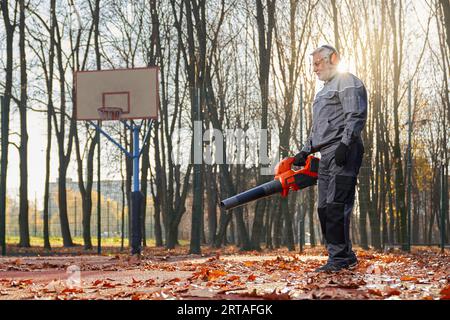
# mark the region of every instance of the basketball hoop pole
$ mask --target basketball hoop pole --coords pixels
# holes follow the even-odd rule
[[[139,159],[147,139],[144,139],[142,148],[140,150],[139,137],[141,126],[133,123],[130,125],[123,121],[122,122],[128,130],[129,129],[133,134],[133,153],[128,152],[125,148],[95,123],[92,121],[88,122],[97,129],[104,136],[123,152],[128,157],[133,159],[133,190],[131,194],[131,254],[141,254],[141,248],[142,236],[141,232],[142,228],[141,214],[141,210],[143,202],[143,195],[140,190],[139,175]],[[155,120],[150,119],[148,130],[144,136],[147,137]]]
[[[131,203],[132,214],[131,219],[132,226],[131,235],[131,253],[132,255],[141,253],[141,244],[142,240],[141,227],[141,209],[143,201],[143,195],[140,190],[139,179],[139,157],[140,153],[139,146],[139,136],[140,126],[134,124],[132,128],[133,134],[133,191],[131,195],[132,202]]]
[[[133,192],[138,192],[140,189],[138,173],[139,173],[139,157],[140,153],[139,148],[139,134],[140,126],[136,125],[134,125],[132,131],[133,129],[133,162],[134,160],[133,167]]]

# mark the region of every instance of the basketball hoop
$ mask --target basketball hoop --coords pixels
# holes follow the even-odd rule
[[[124,69],[92,70],[76,71],[74,75],[75,99],[74,98],[75,120],[118,120],[141,119],[156,119],[159,101],[158,79],[159,67],[155,67]]]
[[[123,112],[122,108],[116,107],[101,107],[97,109],[98,111],[99,116],[101,120],[119,120],[121,115]]]
[[[133,188],[131,194],[131,206],[130,215],[132,220],[130,241],[131,249],[131,254],[140,254],[142,237],[141,232],[142,223],[140,211],[143,201],[140,182],[138,177],[140,170],[139,159],[148,144],[147,138],[154,123],[153,119],[157,119],[157,113],[159,106],[159,96],[158,81],[159,67],[154,67],[123,69],[91,70],[75,71],[73,80],[75,92],[74,107],[74,118],[78,121],[86,121],[96,129],[98,133],[104,136],[126,155],[132,163],[133,173]],[[133,151],[128,151],[126,146],[124,146],[105,131],[109,126],[102,128],[100,121],[106,120],[118,120],[125,121],[132,119],[151,119],[144,135],[144,142],[141,148],[139,145],[141,125],[133,122],[129,124],[124,122],[125,128],[132,133]],[[101,233],[99,233],[99,255],[101,252]],[[101,181],[100,176],[98,180],[98,187]],[[100,156],[98,158],[100,167]],[[94,121],[99,121],[97,125]],[[100,155],[100,147],[98,150]]]

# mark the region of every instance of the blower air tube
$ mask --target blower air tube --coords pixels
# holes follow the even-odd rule
[[[263,198],[278,193],[282,191],[282,186],[279,180],[274,180],[263,184],[226,199],[220,202],[220,206],[226,210],[229,210],[239,206],[244,205],[249,202]]]

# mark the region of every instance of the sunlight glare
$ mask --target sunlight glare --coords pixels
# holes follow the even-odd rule
[[[349,70],[349,66],[347,61],[342,59],[339,63],[337,68],[338,72],[342,73],[350,71]]]

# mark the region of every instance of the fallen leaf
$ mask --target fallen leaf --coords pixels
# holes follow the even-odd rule
[[[104,281],[100,280],[96,280],[91,284],[94,286],[96,286],[102,283]]]
[[[19,258],[14,260],[13,259],[12,264],[13,264],[17,266],[23,264],[23,260]]]
[[[13,280],[10,282],[10,286],[13,287],[24,287],[28,285],[30,285],[34,282],[30,279],[26,279],[22,280]]]
[[[83,289],[79,288],[66,288],[61,291],[61,294],[74,293],[82,293],[84,292]]]
[[[397,296],[401,294],[401,292],[397,289],[389,287],[386,287],[384,291],[385,292],[387,297],[389,297],[395,295]]]
[[[154,285],[155,283],[155,279],[149,279],[144,281],[144,286],[149,287]]]
[[[102,287],[105,288],[115,288],[116,286],[116,285],[111,283],[107,281],[104,281]]]
[[[253,274],[252,274],[248,276],[247,280],[250,281],[254,281],[256,278],[257,277]]]
[[[234,276],[230,276],[227,280],[228,281],[233,282],[231,281],[240,280],[240,277],[236,275],[232,275]]]
[[[208,279],[209,281],[213,281],[223,276],[227,275],[227,272],[226,272],[222,270],[213,270],[208,273]]]
[[[366,273],[370,274],[374,274],[381,275],[379,274],[383,273],[383,267],[381,265],[373,264],[375,265],[371,265],[366,269]]]
[[[248,288],[244,286],[245,287],[233,287],[229,288],[225,286],[222,290],[218,291],[217,294],[223,294],[228,292],[235,291],[244,290]]]
[[[181,281],[181,279],[179,278],[175,278],[171,279],[167,282],[170,284],[176,283]]]
[[[417,278],[416,277],[408,276],[403,276],[399,279],[402,281],[417,281]]]
[[[142,294],[140,293],[134,293],[133,295],[132,293],[131,300],[141,300]]]
[[[131,296],[136,293],[128,292],[119,292],[115,294],[114,293],[113,297],[124,298],[126,298]]]
[[[383,295],[381,291],[377,289],[370,289],[369,288],[368,293],[371,294],[382,297]]]
[[[443,300],[450,300],[450,285],[447,285],[447,286],[442,289],[441,288],[440,295],[441,295],[440,299]]]

